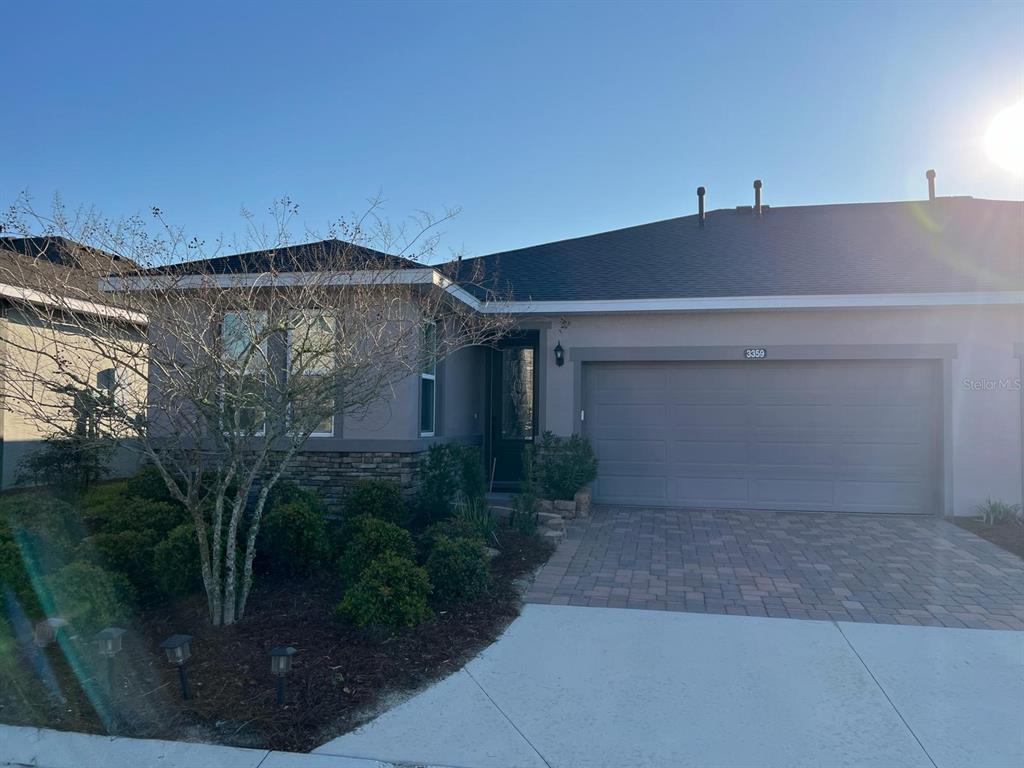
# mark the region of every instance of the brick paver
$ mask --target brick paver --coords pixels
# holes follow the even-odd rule
[[[942,519],[914,516],[756,512],[696,511],[597,507],[590,518],[571,522],[558,550],[538,574],[526,596],[527,602],[936,626],[1024,630],[1024,560]]]

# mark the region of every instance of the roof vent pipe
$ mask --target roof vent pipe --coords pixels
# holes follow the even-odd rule
[[[762,214],[761,196],[762,180],[757,179],[752,183],[755,191],[754,213],[758,215]]]
[[[926,176],[928,183],[928,197],[929,201],[935,200],[935,183],[936,171],[932,169],[926,170]]]
[[[697,188],[698,204],[698,222],[700,227],[704,226],[706,217],[705,214],[704,200],[705,192],[705,187],[701,186]]]

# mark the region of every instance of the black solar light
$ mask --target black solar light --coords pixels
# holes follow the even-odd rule
[[[559,342],[554,349],[554,354],[556,365],[560,367],[564,365],[564,350],[562,346]]]
[[[277,677],[277,701],[278,705],[284,705],[285,685],[285,677],[290,672],[292,665],[292,658],[297,652],[296,648],[289,646],[276,646],[270,650],[271,662],[271,673]]]
[[[67,621],[58,617],[52,617],[36,623],[34,634],[35,644],[41,648],[45,648],[58,638],[58,633],[68,625]]]
[[[193,636],[179,634],[175,634],[163,641],[160,646],[165,652],[169,662],[178,667],[182,698],[186,700],[190,699],[190,694],[187,677],[186,664],[191,655],[190,644]]]
[[[122,638],[126,630],[114,627],[108,627],[97,633],[96,638],[98,645],[99,654],[107,658],[108,689],[112,692],[114,688],[114,657],[122,650]]]

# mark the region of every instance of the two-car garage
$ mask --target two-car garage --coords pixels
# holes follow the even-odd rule
[[[935,514],[942,510],[943,443],[941,362],[927,359],[859,360],[783,360],[620,362],[589,362],[582,364],[582,425],[601,462],[594,488],[595,500],[601,503],[705,508]]]

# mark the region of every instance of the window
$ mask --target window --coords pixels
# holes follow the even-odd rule
[[[265,402],[270,370],[267,345],[267,318],[265,312],[229,312],[224,315],[221,328],[223,369],[222,394],[222,407],[226,427],[241,434],[263,434],[266,422]]]
[[[502,405],[501,428],[503,439],[532,440],[534,419],[534,349],[530,347],[514,347],[501,350],[502,371],[501,382],[501,401]]]
[[[436,327],[432,324],[428,324],[424,330],[424,362],[420,377],[420,436],[425,437],[431,437],[435,435],[436,425],[436,380],[437,350]]]
[[[335,403],[332,371],[335,365],[336,343],[336,326],[334,317],[310,311],[296,313],[290,325],[288,344],[288,365],[289,387],[292,393],[291,414],[293,424],[299,418],[304,420],[319,418],[310,435],[317,437],[334,436],[334,421]],[[307,427],[309,422],[303,421],[299,426]]]

